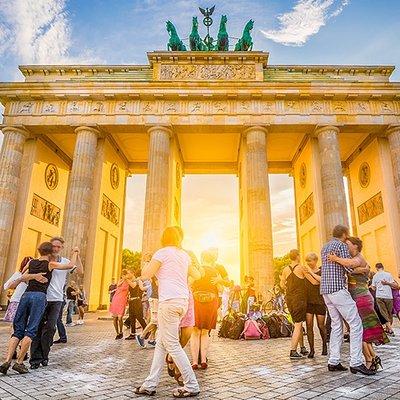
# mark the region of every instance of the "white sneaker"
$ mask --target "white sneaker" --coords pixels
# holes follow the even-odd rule
[[[70,323],[64,325],[67,327],[72,327],[76,325],[76,323],[74,322]]]
[[[84,324],[84,320],[77,320],[76,324],[79,325],[83,325]]]

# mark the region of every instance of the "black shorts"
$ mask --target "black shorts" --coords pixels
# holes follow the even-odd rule
[[[289,312],[292,318],[293,322],[297,323],[300,322],[304,322],[306,319],[307,304],[305,298],[304,300],[296,298],[290,299],[292,298],[287,298],[286,300]]]
[[[326,314],[326,308],[325,304],[318,304],[308,303],[307,305],[306,312],[309,314],[321,315],[325,316]]]

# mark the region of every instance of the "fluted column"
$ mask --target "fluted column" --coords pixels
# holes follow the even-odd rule
[[[19,188],[24,146],[25,142],[29,135],[27,131],[23,129],[15,127],[6,127],[2,129],[4,136],[2,148],[0,155],[0,289],[2,286],[7,255],[9,247],[15,211]]]
[[[267,131],[264,127],[255,126],[248,128],[245,132],[245,146],[243,158],[246,164],[245,173],[245,186],[247,202],[247,223],[248,263],[250,275],[254,276],[257,289],[262,293],[265,294],[268,288],[273,287],[273,252],[270,196],[267,162],[266,136]]]
[[[322,197],[325,223],[325,238],[328,239],[332,236],[332,231],[335,226],[339,224],[348,226],[348,222],[346,198],[343,177],[338,138],[339,128],[332,126],[319,127],[314,133],[318,139],[318,144],[320,156]]]
[[[387,129],[386,133],[389,143],[391,157],[393,169],[395,189],[399,213],[400,211],[400,126],[392,126]]]
[[[68,257],[70,251],[74,246],[78,246],[81,250],[81,256],[84,261],[87,244],[92,201],[95,168],[97,141],[100,134],[98,130],[90,127],[82,126],[75,129],[77,135],[73,158],[73,162],[69,180],[63,224],[63,234],[65,242],[66,253]]]
[[[147,178],[146,185],[145,208],[143,231],[143,235],[142,254],[151,253],[160,248],[160,241],[163,229],[167,226],[168,221],[169,193],[169,165],[171,149],[170,144],[171,130],[163,126],[155,126],[148,130],[150,138],[149,149]]]

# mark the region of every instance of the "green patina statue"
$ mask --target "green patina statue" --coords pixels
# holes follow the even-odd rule
[[[214,38],[210,34],[210,27],[213,23],[211,16],[214,12],[215,6],[204,9],[199,7],[200,12],[204,15],[203,23],[207,29],[207,34],[203,40],[199,34],[199,25],[197,17],[193,17],[192,22],[192,30],[189,36],[189,46],[191,51],[229,51],[229,37],[226,26],[228,20],[226,15],[221,16],[219,29],[216,44]],[[242,37],[238,41],[235,46],[235,51],[251,51],[253,47],[253,42],[250,32],[253,28],[254,24],[254,20],[249,20],[244,29]],[[186,51],[186,47],[178,35],[175,27],[171,21],[166,21],[167,28],[170,38],[166,49],[173,51]]]
[[[220,51],[228,51],[229,49],[229,39],[228,34],[226,28],[227,19],[226,15],[222,15],[221,18],[218,35],[217,40],[217,44],[215,50]]]
[[[189,37],[190,50],[193,51],[206,51],[207,47],[204,43],[199,34],[198,29],[198,22],[197,17],[193,17],[192,20],[192,29],[191,33]]]
[[[181,40],[178,35],[175,26],[169,21],[166,22],[166,23],[168,34],[169,32],[170,37],[169,41],[167,45],[167,50],[176,51],[186,51],[186,47]]]
[[[249,20],[244,29],[242,37],[238,41],[235,46],[235,51],[251,51],[253,47],[253,43],[252,38],[250,32],[253,28],[254,24],[254,20]]]

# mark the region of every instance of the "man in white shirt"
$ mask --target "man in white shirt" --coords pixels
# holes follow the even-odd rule
[[[385,325],[386,327],[386,331],[388,335],[394,336],[394,333],[392,329],[393,317],[393,298],[392,289],[390,285],[395,282],[393,277],[388,271],[384,271],[384,267],[381,263],[377,263],[375,267],[377,272],[373,277],[371,286],[375,293],[376,302],[380,312],[387,322]]]
[[[31,369],[37,369],[40,365],[47,366],[50,349],[52,345],[58,319],[64,300],[64,290],[68,274],[75,272],[81,275],[83,274],[83,267],[79,261],[78,265],[68,270],[53,270],[52,277],[47,292],[47,304],[46,309],[39,327],[37,335],[32,342],[30,353],[30,361]],[[60,256],[64,247],[64,239],[61,237],[53,237],[50,241],[53,246],[53,254],[61,264],[69,264],[69,259]]]

